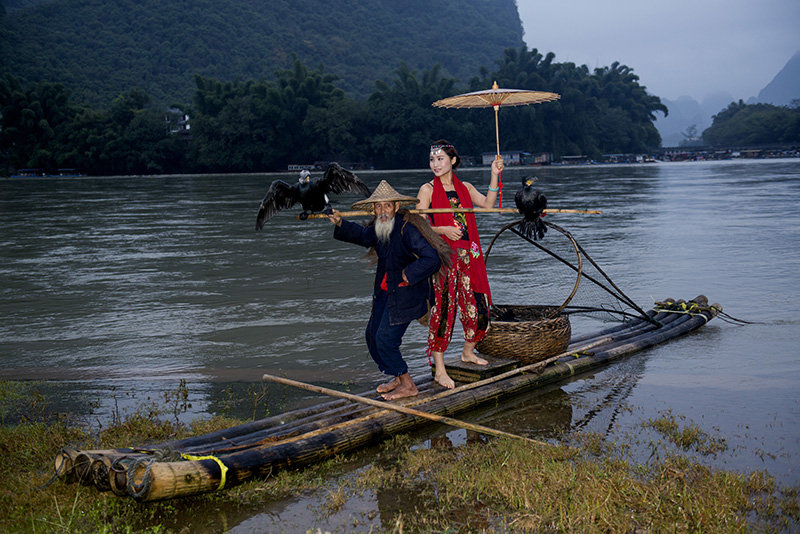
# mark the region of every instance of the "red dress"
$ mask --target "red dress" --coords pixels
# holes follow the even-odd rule
[[[431,309],[428,340],[428,351],[445,352],[451,339],[457,309],[464,332],[465,342],[476,343],[485,337],[489,322],[488,306],[491,302],[488,280],[474,214],[470,213],[444,213],[432,214],[433,226],[459,226],[462,230],[461,240],[452,241],[443,237],[453,250],[455,256],[451,266],[445,273],[438,276],[435,283],[435,304]],[[473,204],[466,187],[454,174],[453,178],[454,192],[446,192],[437,176],[433,181],[433,191],[431,201],[431,208],[442,208],[457,207],[472,208]]]

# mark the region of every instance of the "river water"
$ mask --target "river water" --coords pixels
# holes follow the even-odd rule
[[[103,425],[108,419],[174,392],[183,378],[191,407],[173,408],[185,418],[216,411],[256,417],[316,401],[317,397],[259,383],[264,371],[356,392],[372,388],[381,378],[364,347],[363,330],[369,313],[372,273],[359,248],[333,240],[329,221],[297,221],[293,209],[277,214],[260,233],[253,230],[257,207],[272,179],[295,180],[285,174],[9,179],[0,180],[0,378],[30,381],[51,409]],[[630,357],[599,371],[473,416],[483,424],[533,436],[550,436],[554,429],[581,429],[628,441],[644,434],[640,421],[669,413],[726,440],[728,449],[709,461],[736,470],[767,469],[783,483],[800,484],[800,356],[800,209],[800,159],[515,169],[504,171],[507,203],[522,176],[535,172],[552,208],[602,208],[603,215],[551,215],[546,219],[568,229],[621,288],[644,308],[668,297],[688,299],[702,293],[733,316],[754,323],[739,326],[716,319],[696,333]],[[495,303],[536,304],[547,277],[537,269],[532,246],[504,237],[489,268]],[[429,171],[362,172],[358,175],[372,188],[384,177],[403,193],[414,195]],[[425,329],[412,324],[403,346],[413,376],[426,376]],[[514,216],[488,214],[478,221],[485,247],[498,228]],[[463,170],[461,178],[486,187],[487,169]],[[572,331],[580,333],[609,326],[576,321]],[[354,197],[334,197],[334,205],[343,210]],[[448,356],[461,349],[456,341]]]

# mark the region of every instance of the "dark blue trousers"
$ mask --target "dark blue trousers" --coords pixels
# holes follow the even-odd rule
[[[372,316],[366,330],[366,341],[369,352],[381,372],[396,377],[408,372],[408,367],[403,359],[399,348],[402,342],[402,338],[410,323],[410,322],[394,325],[389,325],[389,315],[387,307],[388,299],[385,291],[379,291],[373,303]]]

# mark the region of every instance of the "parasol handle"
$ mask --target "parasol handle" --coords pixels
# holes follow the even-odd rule
[[[496,158],[499,159],[500,157],[499,142],[499,122],[498,117],[499,105],[493,106],[495,115],[496,139]],[[499,191],[498,195],[499,203],[499,207],[502,208],[503,186],[501,177],[502,171],[501,171],[498,177],[498,185]]]
[[[495,105],[494,107],[493,105],[495,115],[496,137],[496,154],[498,158],[500,156],[499,143],[499,122],[498,117],[499,105]]]

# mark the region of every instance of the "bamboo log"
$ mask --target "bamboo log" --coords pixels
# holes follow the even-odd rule
[[[485,434],[524,440],[541,445],[549,445],[547,443],[483,426],[429,413],[400,405],[396,405],[322,387],[268,374],[264,374],[261,379],[329,395],[342,398],[384,409],[424,418],[441,423]]]
[[[312,412],[307,416],[299,418],[284,425],[257,430],[245,435],[239,435],[231,439],[220,439],[212,441],[196,442],[187,447],[174,444],[169,444],[172,448],[197,455],[227,453],[243,448],[271,440],[277,442],[320,429],[336,425],[344,421],[351,421],[374,411],[372,407],[364,405],[355,405],[345,399],[337,399],[336,403],[344,404],[322,403],[324,405],[333,407],[323,413]],[[419,385],[420,394],[432,388],[432,383]],[[373,394],[374,389],[358,394],[362,396]],[[164,448],[163,443],[156,448]]]
[[[642,319],[625,321],[619,324],[597,332],[593,332],[581,335],[572,336],[570,340],[570,345],[581,342],[601,336],[611,334],[625,330],[642,326],[646,324],[652,324],[652,321],[659,312],[652,309],[646,312],[646,314],[650,319],[650,321],[646,321]]]
[[[488,213],[499,213],[520,214],[519,210],[515,208],[429,208],[425,209],[410,209],[409,212],[419,214],[452,213],[473,213],[477,214]],[[602,210],[563,209],[553,208],[548,208],[543,211],[544,215],[556,213],[583,214],[603,214]],[[370,216],[374,215],[374,211],[360,210],[342,211],[337,212],[340,217],[349,217]],[[328,218],[328,215],[321,213],[315,213],[313,214],[308,214],[308,219],[319,219]]]

